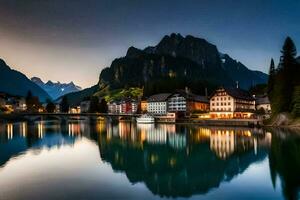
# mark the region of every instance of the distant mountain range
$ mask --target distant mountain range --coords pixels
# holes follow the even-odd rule
[[[4,60],[0,59],[0,92],[3,92],[12,95],[24,96],[25,97],[30,90],[34,96],[38,96],[40,100],[40,101],[44,102],[47,99],[51,99],[51,97],[42,89],[34,83],[23,74],[17,71],[12,69],[6,64]]]
[[[91,95],[96,90],[96,94],[102,94],[102,91],[110,91],[116,89],[130,87],[143,87],[146,96],[156,93],[163,92],[171,92],[176,89],[180,89],[188,87],[194,92],[199,94],[203,94],[206,87],[210,91],[221,85],[226,86],[236,86],[237,82],[241,88],[248,89],[252,86],[267,82],[268,75],[262,72],[251,70],[241,63],[235,60],[228,55],[219,52],[216,46],[203,39],[194,37],[189,35],[185,37],[179,34],[172,33],[163,37],[161,41],[155,46],[147,47],[143,50],[133,47],[129,48],[125,57],[118,58],[113,61],[110,66],[102,70],[100,76],[97,86],[92,86],[93,90],[83,91],[72,95],[72,99],[82,99],[87,94]]]
[[[69,93],[76,92],[80,91],[82,89],[81,87],[76,85],[72,82],[68,83],[53,82],[49,80],[48,82],[44,83],[41,79],[37,77],[34,77],[30,80],[36,84],[48,93],[51,97],[54,100],[64,95]]]

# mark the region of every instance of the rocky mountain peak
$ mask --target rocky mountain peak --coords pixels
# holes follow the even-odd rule
[[[132,46],[128,48],[126,55],[126,57],[130,58],[134,58],[140,56],[143,52],[139,49]]]
[[[56,99],[59,98],[59,97],[72,92],[76,92],[81,90],[81,87],[75,85],[73,81],[69,82],[71,83],[66,83],[54,82],[50,80],[45,83],[41,81],[41,79],[37,77],[33,77],[31,80],[38,85],[50,95],[52,99]]]
[[[36,77],[32,77],[31,80],[32,81],[39,85],[43,85],[44,83],[40,78]]]

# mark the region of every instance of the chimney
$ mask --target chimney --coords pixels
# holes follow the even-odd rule
[[[236,86],[237,90],[239,87],[239,83],[240,82],[236,81]]]
[[[205,96],[207,99],[208,95],[208,91],[206,86],[205,91]]]

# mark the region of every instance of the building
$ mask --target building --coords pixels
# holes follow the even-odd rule
[[[80,112],[83,113],[88,113],[90,109],[90,100],[85,100],[87,101],[82,101],[80,104]]]
[[[108,106],[108,113],[113,114],[128,114],[137,113],[138,109],[138,102],[129,98],[126,98],[120,101],[113,101],[107,104]]]
[[[269,114],[271,113],[271,107],[269,99],[267,95],[263,95],[265,96],[259,96],[255,97],[255,104],[256,110],[263,110],[264,113]]]
[[[147,107],[147,111],[152,114],[157,115],[163,115],[167,114],[168,110],[168,97],[172,95],[169,93],[161,93],[159,94],[153,95],[148,98],[147,103],[148,101]]]
[[[113,113],[117,113],[117,102],[113,101],[108,103],[107,102],[108,113],[113,114]]]
[[[199,112],[203,113],[205,112],[209,112],[209,101],[207,97],[203,96],[196,95],[192,93],[187,90],[178,90],[177,92],[171,95],[168,99],[168,111],[170,112],[183,113],[186,115],[188,115],[194,112]]]
[[[142,100],[140,103],[141,107],[141,111],[142,113],[146,113],[147,112],[147,108],[148,104],[147,100]]]
[[[6,105],[6,101],[5,98],[0,96],[0,107],[4,107]]]
[[[187,110],[187,94],[183,92],[184,93],[178,93],[180,92],[172,94],[168,98],[168,111],[171,112],[180,112],[185,113]]]
[[[82,112],[81,110],[81,106],[73,106],[69,108],[69,113],[76,114],[78,114]]]
[[[15,98],[14,102],[14,106],[12,107],[14,107],[14,111],[17,112],[21,112],[26,110],[27,109],[26,102],[25,98],[21,97],[17,97],[19,98]]]
[[[188,105],[187,105],[190,112],[196,112],[207,113],[209,112],[210,104],[209,99],[205,96],[193,95],[188,101]]]
[[[222,87],[217,90],[211,95],[210,100],[210,117],[213,118],[250,118],[252,117],[255,110],[255,100],[248,92],[238,88],[224,88]]]

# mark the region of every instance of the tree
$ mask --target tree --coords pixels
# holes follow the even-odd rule
[[[49,113],[53,113],[55,110],[55,105],[52,101],[48,100],[47,99],[46,111]]]
[[[293,103],[292,114],[295,118],[300,117],[300,86],[297,86],[296,88],[295,86],[293,98]]]
[[[272,93],[274,89],[275,80],[276,74],[275,66],[273,58],[272,57],[269,71],[269,74],[268,84],[267,93],[270,100],[272,99]]]
[[[62,100],[60,104],[60,111],[64,113],[70,112],[69,111],[69,106],[70,108],[67,96],[63,96]]]
[[[105,99],[103,97],[100,102],[99,108],[99,112],[102,113],[107,113],[108,108],[107,107],[107,103]]]
[[[26,100],[27,111],[30,112],[38,112],[38,111],[41,106],[39,100],[39,98],[34,96],[33,96],[31,91],[28,91],[27,95],[25,100]]]
[[[287,37],[281,51],[282,55],[280,61],[280,62],[274,83],[271,97],[271,101],[273,113],[286,112],[291,112],[292,107],[292,101],[293,93],[297,78],[297,74],[296,61],[295,57],[297,53],[294,43],[290,37]]]
[[[96,96],[92,96],[90,99],[89,113],[94,113],[99,112],[99,98]]]

